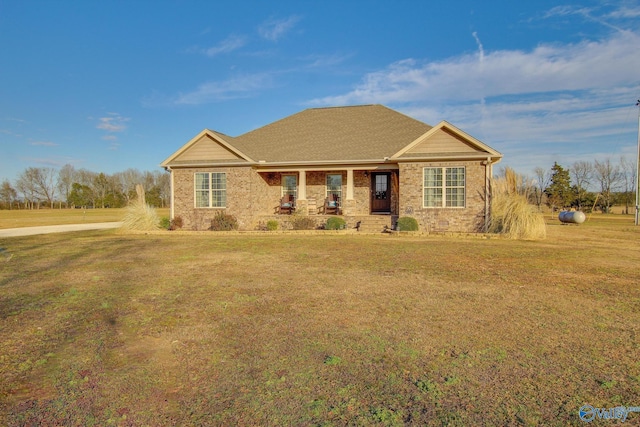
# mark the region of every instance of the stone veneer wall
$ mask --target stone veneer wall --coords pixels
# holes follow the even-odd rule
[[[400,163],[400,216],[410,216],[417,219],[422,231],[433,232],[445,231],[458,232],[478,232],[483,231],[485,210],[485,167],[480,160],[463,162],[406,163]],[[457,167],[465,166],[466,193],[465,208],[423,208],[423,168],[432,166]]]

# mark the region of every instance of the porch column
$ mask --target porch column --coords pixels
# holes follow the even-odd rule
[[[301,213],[304,215],[308,215],[308,204],[306,192],[306,170],[299,170],[299,179],[297,195],[296,206],[296,211]]]
[[[342,204],[342,214],[346,216],[351,216],[355,215],[356,211],[356,202],[354,198],[354,169],[347,169],[346,196]]]
[[[306,194],[306,170],[299,170],[299,182],[297,196],[298,194],[298,200],[305,200],[307,199]]]
[[[353,169],[347,169],[347,177],[346,200],[353,200],[354,198],[354,173]]]

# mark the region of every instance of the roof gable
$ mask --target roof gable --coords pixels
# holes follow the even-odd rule
[[[177,165],[182,164],[194,164],[205,161],[208,162],[232,163],[239,162],[252,162],[252,159],[241,152],[235,147],[230,144],[226,139],[233,139],[233,138],[205,129],[170,157],[163,162],[161,166]]]
[[[490,157],[503,157],[500,153],[473,137],[447,122],[443,121],[390,157],[394,159],[425,157],[433,157],[456,156],[464,157],[480,155]]]

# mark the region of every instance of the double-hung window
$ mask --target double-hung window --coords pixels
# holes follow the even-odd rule
[[[342,188],[342,174],[326,174],[326,197],[329,197],[333,195],[337,196],[337,200],[341,200]]]
[[[432,208],[447,207],[465,207],[465,167],[426,167],[423,172],[423,206]]]
[[[214,172],[199,172],[195,174],[195,206],[202,208],[222,208],[226,207],[226,173]]]
[[[291,195],[295,201],[297,198],[297,175],[282,175],[282,196],[286,196]]]

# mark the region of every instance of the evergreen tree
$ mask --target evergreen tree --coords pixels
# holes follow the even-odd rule
[[[551,171],[551,183],[545,191],[548,205],[552,208],[562,208],[570,205],[573,199],[573,193],[570,180],[569,170],[565,169],[555,161]]]

